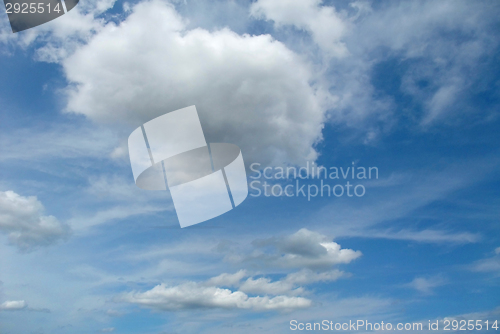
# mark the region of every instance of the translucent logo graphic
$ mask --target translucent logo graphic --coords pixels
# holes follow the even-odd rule
[[[35,2],[24,0],[4,0],[6,10],[13,33],[25,30],[43,24],[61,16],[73,9],[78,4],[79,0],[36,0]]]
[[[168,185],[181,227],[185,227],[205,221],[221,215],[242,203],[248,195],[248,188],[243,158],[240,149],[233,144],[221,143],[211,143],[207,144],[195,106],[189,106],[160,116],[144,124],[132,132],[128,140],[130,160],[135,182],[138,187],[148,190],[166,190]]]

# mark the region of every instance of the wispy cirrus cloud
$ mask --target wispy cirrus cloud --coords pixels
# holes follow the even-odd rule
[[[291,25],[300,30],[305,30],[311,34],[313,39],[329,56],[336,57],[344,57],[349,53],[345,44],[342,40],[344,36],[348,31],[349,22],[344,15],[336,11],[333,6],[321,6],[321,0],[308,0],[304,1],[290,2],[275,0],[260,0],[251,4],[250,11],[251,15],[255,17],[273,21],[277,27]]]
[[[499,247],[494,250],[494,255],[480,260],[476,261],[471,265],[468,267],[473,271],[487,273],[492,273],[498,275],[500,275],[500,247]]]
[[[427,243],[445,243],[458,244],[477,243],[482,239],[482,235],[478,233],[464,232],[459,232],[448,230],[430,229],[416,230],[404,229],[398,230],[390,229],[383,231],[374,229],[372,230],[360,231],[359,236],[374,238],[398,240],[406,240]],[[352,236],[356,235],[355,231]]]
[[[49,124],[43,129],[16,129],[16,131],[3,131],[0,135],[0,140],[2,143],[2,154],[0,158],[2,162],[50,161],[66,159],[79,159],[108,158],[119,141],[117,133],[109,129],[101,128],[82,122],[85,124]]]
[[[404,287],[410,288],[418,291],[424,294],[428,295],[433,293],[435,288],[442,286],[448,283],[448,280],[438,274],[437,276],[427,277],[418,277],[414,278],[411,282],[404,285]]]
[[[318,282],[329,282],[334,281],[342,277],[348,276],[347,274],[337,269],[320,272],[315,272],[309,269],[303,269],[299,271],[291,273],[277,281],[273,281],[269,278],[263,277],[254,278],[250,277],[241,283],[239,287],[240,290],[247,293],[274,295],[287,293],[285,294],[299,295],[305,293],[305,290],[302,286]]]

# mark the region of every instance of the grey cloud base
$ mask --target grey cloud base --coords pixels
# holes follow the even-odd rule
[[[27,197],[22,196],[12,191],[5,192],[0,192],[0,231],[7,234],[10,243],[18,247],[19,251],[26,252],[31,251],[42,246],[48,246],[62,239],[66,239],[71,234],[71,228],[66,224],[59,221],[56,217],[43,214],[44,208],[35,196]]]

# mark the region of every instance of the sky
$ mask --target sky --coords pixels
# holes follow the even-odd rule
[[[443,328],[447,321],[482,321],[500,321],[500,20],[500,4],[496,1],[378,1],[262,0],[250,1],[152,0],[144,1],[82,0],[72,11],[46,24],[13,34],[6,15],[0,15],[0,164],[0,334],[35,333],[131,333],[144,334],[203,333],[294,333],[291,323],[368,321],[374,323],[424,323],[422,332],[455,332]],[[236,144],[242,151],[250,193],[244,202],[225,214],[181,230],[169,191],[147,191],[135,186],[126,143],[131,132],[153,118],[195,104],[207,142]],[[281,178],[275,174],[281,169],[320,166],[339,173],[337,178],[304,177]],[[318,194],[324,184],[343,190],[342,195]],[[372,177],[358,177],[358,171],[372,167]],[[439,323],[439,331],[428,331],[428,321]],[[365,327],[347,332],[370,332]],[[290,193],[279,193],[289,185]]]

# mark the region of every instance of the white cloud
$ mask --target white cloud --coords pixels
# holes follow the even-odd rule
[[[375,59],[367,59],[366,55],[371,53],[379,45],[370,45],[365,39],[365,21],[369,18],[376,17],[378,12],[374,13],[369,3],[355,2],[350,4],[350,11],[346,10],[339,12],[332,6],[326,5],[320,0],[287,1],[271,0],[260,0],[252,4],[250,11],[253,17],[273,21],[279,33],[283,27],[292,27],[307,32],[320,50],[319,55],[311,50],[312,46],[301,40],[301,34],[289,34],[286,39],[289,44],[297,44],[301,50],[307,49],[307,55],[312,57],[319,65],[317,76],[337,99],[335,106],[329,113],[328,117],[331,122],[360,130],[363,143],[370,144],[378,139],[380,132],[390,130],[394,123],[393,113],[394,103],[390,97],[377,95],[371,80]],[[370,34],[379,29],[381,23],[375,22],[368,29]]]
[[[321,6],[322,0],[308,0],[298,1],[290,0],[286,1],[280,0],[259,0],[251,5],[251,15],[257,18],[264,18],[268,20],[272,20],[278,27],[284,25],[292,25],[299,29],[305,30],[309,32],[314,40],[324,51],[333,56],[342,57],[348,54],[347,48],[341,39],[346,32],[348,23],[332,6]]]
[[[138,204],[131,204],[129,205],[119,205],[106,209],[101,210],[87,216],[77,216],[68,220],[69,223],[75,231],[83,233],[88,232],[89,228],[114,221],[122,220],[132,216],[153,214],[167,210],[169,207],[165,205],[161,206]]]
[[[70,233],[70,229],[68,225],[59,221],[56,217],[43,215],[44,208],[41,202],[34,196],[24,197],[12,191],[8,191],[4,192],[0,191],[0,231],[7,234],[10,242],[15,245],[22,251],[30,251],[41,246],[47,246],[67,237]]]
[[[321,0],[286,1],[274,0],[259,0],[251,5],[251,13],[254,17],[274,21],[279,36],[280,27],[291,26],[307,32],[321,49],[344,58],[328,60],[323,66],[325,76],[319,74],[330,86],[330,92],[339,98],[335,111],[330,114],[332,121],[361,130],[362,141],[367,144],[374,143],[382,133],[391,131],[399,123],[401,110],[412,109],[410,122],[425,129],[436,124],[456,124],[456,118],[450,121],[450,116],[469,112],[482,113],[485,118],[489,116],[489,111],[470,107],[471,103],[467,100],[475,90],[474,83],[483,79],[483,71],[494,62],[494,52],[499,44],[495,34],[497,11],[491,3],[483,3],[479,6],[466,1],[449,1],[391,2],[382,6],[372,5],[368,2],[353,2],[339,13],[333,6],[324,4]],[[307,54],[315,54],[309,46],[305,47],[300,34],[286,34],[287,43],[300,45],[297,49],[307,49]],[[376,83],[381,76],[393,82],[390,92]],[[399,95],[404,95],[408,102],[404,105],[398,105]],[[413,112],[421,107],[422,113]]]
[[[432,294],[434,288],[447,284],[447,280],[440,276],[435,276],[427,278],[423,277],[417,277],[411,282],[405,285],[405,286],[416,290],[422,293],[427,294]]]
[[[131,175],[124,175],[116,173],[110,174],[102,174],[95,176],[90,176],[88,180],[89,184],[85,191],[86,194],[94,198],[98,198],[100,202],[109,202],[114,203],[118,202],[123,205],[125,204],[131,206],[135,204],[141,203],[141,205],[151,203],[153,199],[164,201],[168,197],[168,193],[162,192],[145,192],[134,184]],[[163,207],[166,206],[162,203]]]
[[[229,260],[246,261],[256,261],[263,265],[280,268],[303,268],[326,269],[338,264],[342,264],[349,263],[363,254],[359,251],[355,251],[350,249],[342,249],[340,245],[328,239],[325,235],[303,228],[293,234],[283,237],[258,240],[254,241],[254,245],[262,250],[253,252],[249,255],[237,256],[232,256],[228,257]]]
[[[221,274],[208,280],[207,283],[208,285],[219,286],[238,286],[241,279],[242,279],[247,276],[247,272],[244,270],[240,270],[234,274],[224,273]]]
[[[185,22],[171,5],[158,0],[137,4],[128,18],[117,26],[111,23],[96,34],[91,40],[63,62],[65,74],[70,83],[68,111],[84,114],[92,119],[105,122],[125,121],[137,126],[159,115],[193,104],[197,106],[207,140],[213,142],[230,142],[241,146],[246,162],[258,161],[264,164],[300,163],[307,159],[314,160],[317,154],[312,145],[320,140],[325,112],[333,103],[330,95],[320,87],[310,85],[314,78],[312,71],[304,61],[285,46],[268,35],[253,36],[236,34],[227,28],[211,32],[201,29],[187,30]]]
[[[347,202],[332,203],[327,206],[311,217],[311,221],[317,221],[328,234],[343,237],[379,238],[393,240],[407,240],[420,243],[449,244],[457,245],[471,243],[476,243],[484,239],[482,233],[478,232],[461,231],[457,224],[442,224],[438,226],[415,226],[408,229],[408,219],[413,219],[416,212],[432,203],[446,198],[458,190],[465,189],[495,172],[494,166],[498,165],[495,156],[489,156],[481,160],[476,160],[458,168],[452,167],[440,172],[433,172],[413,173],[412,177],[402,182],[390,185],[385,189],[376,190],[385,198],[383,203],[375,198],[351,204]],[[453,221],[462,219],[463,215],[443,211],[434,214],[434,218],[441,221]],[[336,224],[331,224],[333,216]]]
[[[364,143],[372,143],[384,132],[390,131],[399,121],[399,107],[391,94],[404,93],[424,109],[422,113],[412,113],[410,120],[426,128],[440,122],[449,122],[448,116],[454,113],[465,113],[468,108],[466,97],[473,91],[472,82],[482,74],[476,68],[490,58],[498,43],[490,26],[496,18],[490,4],[473,5],[465,1],[426,1],[415,3],[393,2],[384,6],[372,6],[367,2],[354,2],[340,12],[318,0],[290,1],[260,0],[249,6],[252,17],[275,21],[275,27],[290,26],[306,31],[321,48],[331,54],[344,57],[319,65],[307,64],[303,59],[319,59],[309,47],[299,56],[268,35],[252,36],[237,34],[228,29],[209,31],[196,27],[196,22],[205,26],[221,26],[216,22],[207,23],[196,14],[193,23],[181,17],[170,4],[159,1],[146,2],[112,17],[114,21],[124,21],[117,26],[103,12],[114,5],[114,0],[94,1],[79,5],[69,14],[21,34],[0,35],[0,39],[7,43],[13,40],[24,47],[38,40],[43,46],[36,50],[37,60],[63,62],[70,89],[68,111],[82,113],[94,119],[110,121],[119,120],[129,121],[135,126],[158,115],[192,104],[199,106],[208,139],[212,141],[231,141],[242,146],[250,159],[266,163],[299,163],[305,159],[317,157],[312,145],[321,138],[321,127],[327,110],[332,121],[359,129]],[[393,80],[402,82],[393,92],[380,92],[374,87],[375,67],[388,59],[394,61],[401,77]],[[244,6],[218,6],[220,12],[232,7],[240,17]],[[126,150],[121,146],[112,153],[113,157],[125,156]],[[456,32],[457,38],[447,38],[449,30]],[[286,42],[292,45],[297,37],[292,35]],[[238,31],[246,28],[235,22]]]
[[[2,154],[0,158],[1,161],[17,160],[18,161],[45,161],[59,159],[94,158],[100,158],[108,156],[113,151],[113,146],[117,144],[117,134],[110,130],[95,125],[91,126],[84,123],[78,122],[70,125],[60,124],[55,125],[47,124],[48,130],[36,132],[35,134],[32,128],[18,129],[14,131],[4,132],[0,133],[0,140],[2,143]]]
[[[303,270],[289,274],[281,280],[272,282],[271,279],[264,277],[256,278],[250,277],[240,285],[239,290],[248,293],[273,295],[284,294],[301,294],[305,292],[304,288],[303,288],[298,285],[305,285],[317,282],[325,282],[334,281],[346,274],[338,270],[333,270],[325,272],[314,272],[308,269],[303,269]]]
[[[27,303],[23,300],[19,300],[17,301],[6,301],[1,304],[0,305],[0,311],[8,311],[21,310],[26,308],[27,307]]]
[[[277,253],[263,258],[254,254],[242,260],[241,264],[249,260],[255,261],[261,265],[275,268],[277,263],[283,262],[282,267],[301,267],[299,271],[290,273],[280,279],[273,281],[270,277],[252,275],[246,270],[240,270],[234,274],[228,273],[222,273],[203,282],[188,282],[176,285],[161,284],[145,292],[134,291],[120,295],[116,300],[140,305],[150,308],[169,311],[197,308],[223,308],[232,309],[236,308],[257,310],[284,309],[302,308],[311,306],[312,301],[300,296],[307,293],[305,286],[313,283],[334,281],[346,275],[344,272],[330,268],[333,264],[348,263],[362,254],[348,249],[341,249],[339,245],[328,240],[326,236],[302,228],[297,232],[286,237],[254,241],[254,247],[259,248],[271,246]],[[321,271],[313,271],[307,267],[318,268]],[[281,252],[286,252],[282,257]],[[232,290],[227,287],[237,288]]]
[[[463,84],[461,85],[446,85],[439,88],[436,93],[432,96],[427,104],[428,108],[428,113],[422,121],[423,124],[428,124],[434,121],[438,117],[448,108],[452,106],[457,96],[463,88]]]
[[[239,289],[244,292],[248,293],[259,294],[273,295],[301,293],[303,289],[298,289],[298,291],[292,291],[294,288],[294,284],[285,280],[281,280],[272,282],[270,278],[262,277],[254,279],[255,278],[250,277],[242,283]]]
[[[495,30],[490,28],[496,21],[496,12],[491,3],[486,2],[478,6],[466,1],[423,1],[419,2],[392,2],[386,6],[379,7],[366,12],[357,19],[345,41],[349,50],[362,64],[366,65],[364,73],[371,76],[375,64],[379,64],[388,59],[395,61],[386,65],[389,77],[393,76],[392,70],[395,66],[401,77],[393,77],[396,83],[400,80],[400,86],[388,94],[405,94],[407,98],[411,97],[417,105],[421,103],[423,110],[421,115],[413,114],[414,119],[424,127],[442,123],[457,124],[449,120],[450,116],[467,113],[468,103],[466,99],[469,93],[474,91],[473,82],[484,75],[477,69],[486,61],[493,60],[492,55],[498,44],[498,40],[493,37]],[[394,119],[397,115],[393,114],[395,106],[389,106],[385,114]],[[372,83],[368,81],[362,86],[369,94]],[[474,110],[478,113],[484,113],[484,110]],[[374,96],[369,100],[377,100]],[[385,72],[377,74],[383,76]]]
[[[74,215],[67,222],[77,234],[84,234],[90,232],[96,232],[92,228],[96,226],[126,219],[133,216],[144,215],[153,215],[165,211],[173,211],[173,204],[164,201],[169,198],[169,192],[146,192],[136,186],[131,175],[124,176],[120,174],[101,174],[97,176],[90,176],[88,180],[89,184],[81,195],[81,201],[85,200],[85,211]],[[91,210],[88,209],[94,205],[99,209]]]
[[[142,293],[138,292],[132,292],[122,295],[119,300],[155,309],[167,311],[173,311],[185,309],[208,308],[241,309],[249,309],[258,311],[303,308],[311,306],[311,301],[305,298],[299,297],[278,296],[271,298],[267,296],[261,297],[250,297],[246,294],[240,291],[233,291],[216,287],[201,286],[193,282],[189,282],[181,285],[170,287],[163,284],[156,286],[150,290]]]
[[[488,273],[493,273],[500,274],[500,247],[499,247],[494,250],[495,254],[491,257],[490,257],[483,259],[477,261],[472,264],[471,269],[474,271]]]
[[[481,240],[481,235],[476,233],[466,232],[457,232],[442,230],[430,229],[418,230],[402,229],[397,231],[391,230],[382,231],[370,230],[361,233],[365,236],[369,236],[372,238],[380,238],[398,240],[409,240],[418,242],[433,243],[452,243],[457,244],[476,243]]]
[[[346,275],[344,272],[337,270],[332,270],[324,272],[317,273],[307,269],[303,269],[303,270],[293,273],[287,275],[286,281],[291,282],[295,284],[309,284],[317,282],[325,282],[337,280],[339,278]]]

